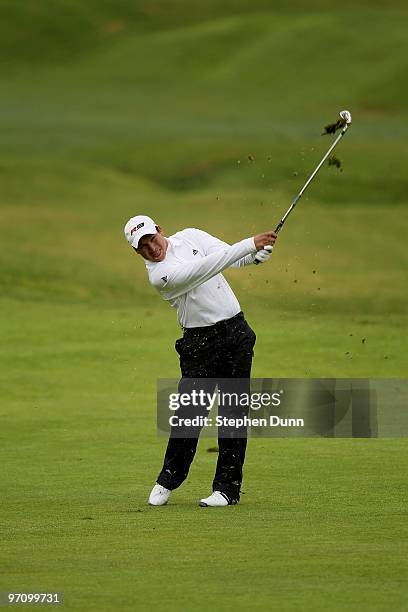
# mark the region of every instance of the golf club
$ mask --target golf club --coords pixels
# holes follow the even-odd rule
[[[340,133],[332,144],[328,150],[295,198],[283,217],[281,219],[275,229],[275,233],[279,233],[289,215],[295,207],[301,197],[306,189],[336,146],[344,135],[352,121],[351,113],[347,110],[340,111],[340,118],[336,122],[325,127],[325,134],[335,133],[338,129],[342,129]],[[261,263],[255,256],[255,264]]]

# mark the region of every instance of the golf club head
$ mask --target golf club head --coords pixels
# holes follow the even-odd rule
[[[352,119],[351,114],[348,110],[344,110],[340,112],[341,119],[342,118],[347,124],[351,124],[352,123]]]

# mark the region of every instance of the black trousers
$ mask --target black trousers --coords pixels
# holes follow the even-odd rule
[[[180,365],[182,376],[179,386],[179,392],[187,391],[192,383],[191,379],[222,379],[223,391],[237,391],[237,382],[232,379],[241,379],[239,392],[249,391],[251,367],[256,336],[241,313],[232,318],[208,327],[186,329],[182,338],[178,339],[175,346],[180,358]],[[219,453],[213,485],[213,489],[223,492],[228,498],[231,504],[237,503],[239,499],[247,441],[246,428],[234,429],[218,428]],[[187,476],[196,451],[201,428],[197,428],[192,437],[178,437],[175,431],[171,431],[162,469],[157,480],[159,484],[171,490],[180,486]],[[234,416],[241,416],[236,412],[247,413],[247,409],[236,407]]]

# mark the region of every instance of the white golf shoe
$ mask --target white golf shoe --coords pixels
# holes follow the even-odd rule
[[[223,507],[229,505],[227,497],[222,493],[218,491],[214,491],[210,496],[206,498],[199,501],[199,506],[204,507]]]
[[[166,504],[172,491],[158,484],[155,484],[150,494],[149,498],[148,503],[153,506],[161,506]]]

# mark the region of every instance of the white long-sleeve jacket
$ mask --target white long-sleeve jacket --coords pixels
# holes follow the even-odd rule
[[[228,267],[239,267],[253,263],[255,259],[256,249],[253,238],[248,238],[232,245],[226,243],[199,229],[187,228],[167,238],[168,246],[165,259],[161,262],[145,261],[150,282],[159,292],[163,298],[176,308],[179,324],[184,328],[200,327],[212,325],[217,322],[235,316],[240,310],[239,302],[221,272]]]

